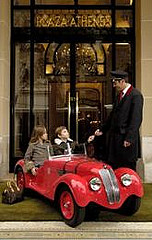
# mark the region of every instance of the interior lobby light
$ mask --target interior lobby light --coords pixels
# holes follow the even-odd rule
[[[133,0],[130,0],[130,5],[132,5],[133,4]]]

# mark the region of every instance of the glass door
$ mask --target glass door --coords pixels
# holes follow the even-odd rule
[[[55,137],[55,130],[58,126],[63,125],[69,129],[71,138],[79,142],[84,142],[90,134],[92,134],[97,127],[103,122],[105,114],[104,106],[106,102],[107,95],[105,93],[107,85],[107,72],[106,63],[108,54],[107,53],[110,44],[102,44],[100,41],[95,43],[66,43],[60,44],[52,43],[48,48],[46,56],[46,73],[48,76],[48,81],[49,87],[48,87],[49,125],[49,132],[52,139]],[[109,63],[109,72],[111,69]],[[109,96],[111,96],[110,91],[109,92]]]
[[[34,43],[34,78],[31,84],[30,78],[31,74],[30,69],[30,44],[26,43],[17,43],[15,46],[15,73],[14,114],[14,118],[13,153],[16,158],[21,158],[26,151],[31,134],[30,129],[30,125],[44,124],[49,131],[49,137],[52,141],[55,136],[55,129],[61,125],[65,125],[69,130],[72,138],[80,142],[84,142],[89,134],[92,134],[97,127],[106,119],[111,109],[113,92],[110,77],[110,71],[112,70],[113,48],[113,43],[104,43],[100,41],[92,43],[54,43]],[[124,70],[129,73],[129,82],[133,84],[133,75],[131,69],[133,64],[132,55],[133,50],[131,43],[115,43],[115,68]],[[34,116],[34,121],[31,121],[31,109]]]

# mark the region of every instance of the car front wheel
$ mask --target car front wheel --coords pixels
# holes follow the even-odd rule
[[[128,216],[132,215],[137,212],[140,207],[141,203],[141,198],[134,195],[132,196],[131,196],[126,200],[122,206],[118,211],[121,215],[122,214]]]
[[[83,207],[78,206],[75,201],[73,196],[69,188],[67,187],[63,187],[65,188],[61,190],[59,196],[59,200],[60,210],[63,218],[66,224],[72,227],[76,227],[77,225],[81,224],[84,219],[85,215],[85,208]]]

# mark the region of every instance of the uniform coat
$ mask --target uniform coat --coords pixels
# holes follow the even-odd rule
[[[131,86],[125,95],[119,103],[117,96],[113,106],[113,109],[108,119],[101,129],[103,133],[109,131],[107,155],[107,162],[113,166],[121,167],[122,166],[129,166],[129,162],[136,162],[140,152],[140,148],[139,143],[140,143],[139,134],[139,130],[142,120],[143,98],[142,94],[136,89]],[[128,147],[123,147],[123,143],[126,140],[132,144]]]

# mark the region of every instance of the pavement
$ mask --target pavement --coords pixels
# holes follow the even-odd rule
[[[15,240],[24,239],[36,240],[41,239],[69,239],[73,240],[78,239],[89,239],[87,240],[105,239],[109,240],[116,239],[148,239],[146,240],[152,239],[152,222],[145,222],[147,223],[139,222],[134,223],[132,222],[127,223],[121,222],[84,222],[80,225],[75,228],[68,227],[64,222],[58,221],[50,221],[52,222],[46,221],[48,222],[0,222],[0,240],[5,239],[9,240],[10,239],[17,239]]]

